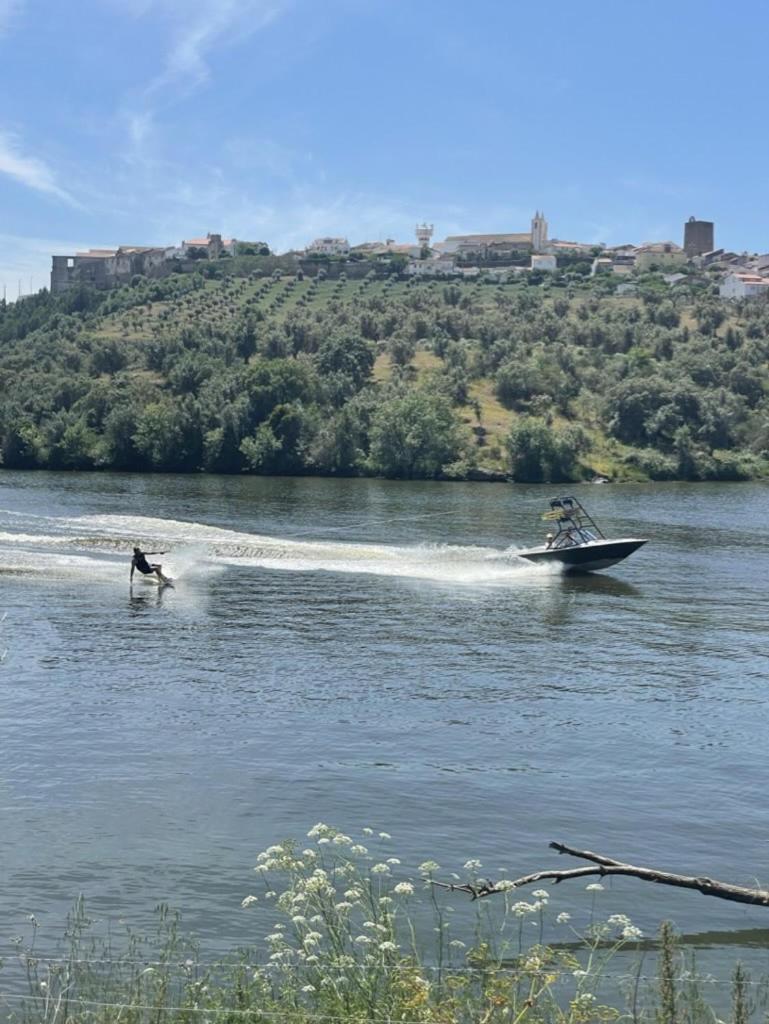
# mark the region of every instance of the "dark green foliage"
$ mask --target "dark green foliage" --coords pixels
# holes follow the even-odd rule
[[[586,436],[580,427],[571,427],[564,430],[555,430],[543,420],[535,417],[521,417],[514,425],[506,440],[510,461],[511,478],[517,482],[543,483],[548,482],[565,482],[577,480],[583,475],[579,463],[579,456],[589,447]]]
[[[374,414],[371,426],[370,466],[373,471],[388,477],[417,478],[434,478],[440,476],[446,467],[460,459],[463,453],[462,438],[449,401],[439,393],[425,390],[411,390],[402,395],[396,396],[380,405]]]
[[[139,278],[108,293],[81,286],[55,298],[46,293],[0,306],[0,458],[6,467],[342,474],[371,473],[410,477],[461,476],[474,464],[511,471],[516,480],[565,480],[589,476],[590,437],[598,467],[608,454],[619,475],[657,479],[742,479],[762,474],[769,455],[769,304],[759,301],[730,307],[715,300],[691,275],[673,293],[658,273],[638,279],[640,300],[613,299],[605,282],[582,277],[584,260],[574,259],[561,275],[502,284],[487,279],[444,281],[399,280],[396,263],[348,280],[339,266],[319,261],[318,278],[296,274],[292,258],[242,253],[229,260],[197,262],[163,279]],[[508,411],[514,425],[503,453],[506,424],[491,406],[493,394]]]

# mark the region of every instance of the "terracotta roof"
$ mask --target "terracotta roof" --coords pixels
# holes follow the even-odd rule
[[[201,247],[206,247],[210,244],[210,239],[206,238],[196,239],[185,240],[182,244],[188,246]]]

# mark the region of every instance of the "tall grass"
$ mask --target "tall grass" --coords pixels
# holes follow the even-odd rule
[[[179,918],[165,905],[158,908],[157,931],[148,939],[129,932],[119,940],[99,934],[79,899],[69,920],[61,955],[49,958],[37,951],[36,926],[0,975],[0,1004],[6,1019],[26,1024],[239,1024],[399,1022],[403,1024],[583,1024],[624,1020],[640,1024],[722,1024],[706,1000],[693,962],[685,963],[672,925],[662,925],[658,945],[651,946],[627,917],[618,913],[601,920],[595,909],[601,885],[591,883],[594,911],[589,929],[579,934],[565,912],[554,918],[565,940],[547,945],[543,942],[545,919],[551,916],[549,893],[539,888],[522,901],[510,886],[499,901],[477,901],[474,921],[453,925],[454,896],[430,884],[440,867],[426,860],[412,878],[405,878],[398,858],[390,855],[388,835],[366,830],[360,841],[321,824],[309,831],[306,848],[289,841],[270,847],[257,857],[258,886],[241,903],[260,935],[255,945],[214,963],[203,961],[196,945],[181,932]],[[732,980],[732,1024],[747,1024],[767,1000],[753,993],[744,970],[737,964]],[[617,960],[619,951],[635,953],[636,970],[629,970],[626,955]],[[644,974],[651,948],[656,952],[656,969]],[[466,862],[468,877],[477,879],[480,863]]]

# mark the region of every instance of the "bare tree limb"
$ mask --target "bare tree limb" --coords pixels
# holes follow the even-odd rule
[[[473,900],[509,891],[548,880],[556,884],[570,879],[588,876],[620,875],[634,877],[649,882],[694,890],[706,895],[736,902],[769,907],[769,890],[739,886],[702,876],[683,875],[630,864],[588,851],[581,851],[560,843],[553,842],[548,845],[560,854],[566,854],[592,862],[596,866],[584,866],[565,870],[545,869],[522,876],[512,881],[500,882],[484,881],[474,885],[469,883],[459,884],[434,881],[432,884],[446,889],[468,893]]]

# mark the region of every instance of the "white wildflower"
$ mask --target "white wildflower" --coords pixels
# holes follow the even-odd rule
[[[479,870],[482,866],[481,860],[473,859],[468,859],[463,866],[465,870],[470,871],[474,871]]]
[[[389,941],[385,941],[380,943],[378,948],[382,952],[394,952],[398,950],[398,946],[395,942]]]
[[[370,868],[371,874],[390,874],[390,869],[387,863],[379,863],[375,864]]]
[[[604,886],[600,883],[591,883],[586,886],[586,891],[604,891]]]
[[[565,924],[571,920],[571,915],[567,912],[562,912],[557,915],[556,919],[556,923],[561,924]]]
[[[266,936],[266,941],[270,943],[274,943],[278,942],[283,941],[284,937],[280,932],[275,932]]]
[[[282,854],[284,851],[282,846],[278,845],[274,845],[267,848],[266,853],[269,856],[273,856],[277,854]]]
[[[354,940],[356,944],[364,945],[371,944],[373,940],[369,936],[363,935],[358,935]]]
[[[363,922],[363,927],[366,928],[372,929],[376,929],[377,926],[375,922],[369,920]]]
[[[581,1006],[584,1009],[589,1009],[596,1000],[596,997],[590,993],[580,993],[573,1001],[573,1005]]]
[[[458,949],[462,949],[466,948],[466,944],[460,940],[456,939],[449,943],[450,947]]]
[[[265,892],[264,897],[266,899],[273,899],[276,897],[277,893],[272,890],[268,890],[270,891]]]
[[[352,839],[348,836],[340,833],[333,837],[332,842],[337,845],[352,845]]]
[[[381,830],[378,834],[379,838],[383,840],[389,840],[393,837],[388,833]]]
[[[314,859],[317,855],[314,850],[308,848],[302,851],[302,856],[309,860]]]
[[[259,901],[256,895],[249,895],[242,900],[241,907],[246,908]]]
[[[341,901],[335,905],[335,909],[340,912],[352,909],[353,905],[350,901]]]
[[[344,893],[345,898],[349,900],[359,900],[362,894],[361,891],[355,888],[348,889]]]
[[[525,915],[536,911],[536,907],[533,905],[525,901],[518,901],[511,908],[512,912],[518,916],[525,916]]]
[[[328,844],[330,843],[330,839],[327,837],[322,837],[317,840],[317,841],[319,845],[323,845]]]
[[[307,836],[309,838],[314,838],[327,835],[332,830],[326,825],[319,822],[308,831]]]
[[[440,870],[440,865],[433,860],[428,860],[419,865],[419,871],[426,874],[434,872]]]
[[[319,962],[318,956],[311,954],[306,957],[306,961],[304,961],[308,964],[314,964]]]
[[[621,914],[613,914],[608,917],[607,924],[615,926],[625,927],[632,923],[628,916]]]
[[[643,934],[641,930],[632,924],[629,924],[622,929],[622,938],[626,940],[636,940],[642,938]]]
[[[414,894],[414,886],[410,882],[404,881],[395,885],[393,891],[395,894],[405,896]]]
[[[545,900],[549,899],[549,895],[547,891],[543,889],[540,889],[533,891],[532,895],[536,898],[541,900]]]
[[[355,855],[360,856],[364,856],[368,853],[368,849],[364,846],[360,844],[356,844],[351,847],[350,852]]]
[[[318,990],[312,984],[308,984],[301,987],[301,992],[309,994],[314,993]]]
[[[385,907],[389,906],[393,901],[391,897],[387,896],[381,896],[378,901],[379,905]]]
[[[516,888],[515,882],[509,879],[503,879],[497,882],[496,882],[494,887],[496,891],[510,891]]]
[[[580,978],[588,976],[589,972],[583,969],[577,969],[572,972],[572,976],[576,978]]]
[[[368,827],[364,827],[362,830],[362,833],[367,836],[373,836],[374,833],[372,828]]]
[[[302,915],[296,915],[291,918],[293,924],[298,925],[307,925],[307,919]]]
[[[315,915],[310,918],[310,924],[318,925],[323,923],[323,919],[322,915]]]

